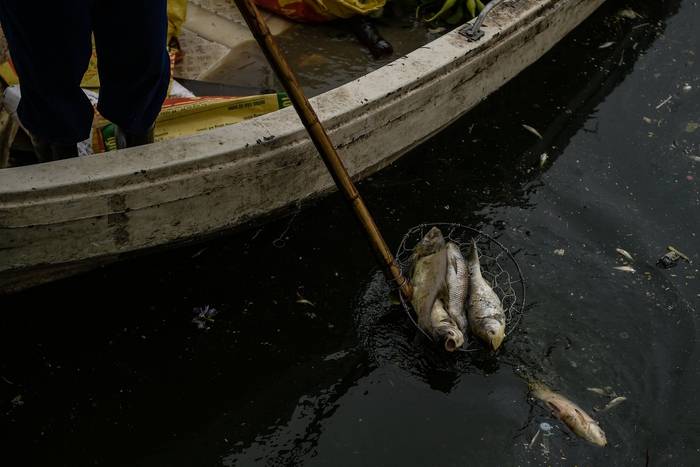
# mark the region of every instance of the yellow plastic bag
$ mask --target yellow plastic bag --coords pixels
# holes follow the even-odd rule
[[[178,36],[181,31],[181,26],[184,22],[186,18],[188,0],[167,0],[168,31],[168,43],[173,36]]]
[[[264,8],[294,20],[310,22],[322,22],[340,18],[349,18],[358,15],[367,15],[382,8],[385,4],[387,0],[368,0],[364,1],[360,0],[255,0],[256,4]]]

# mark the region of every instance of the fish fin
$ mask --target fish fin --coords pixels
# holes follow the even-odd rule
[[[388,297],[388,298],[391,303],[395,305],[399,305],[401,304],[400,293],[399,289],[394,289],[389,292]]]
[[[554,403],[550,401],[546,401],[547,405],[553,410],[558,413],[562,413],[562,409],[561,409]]]
[[[454,271],[456,275],[458,271],[457,259],[455,257],[451,257],[450,260],[450,267],[451,265]]]
[[[585,426],[587,422],[581,411],[577,409],[574,409],[574,411],[578,417],[581,423]]]
[[[470,251],[468,260],[471,262],[475,262],[478,265],[479,260],[477,251],[476,250],[476,246],[474,238],[471,238],[470,247]]]

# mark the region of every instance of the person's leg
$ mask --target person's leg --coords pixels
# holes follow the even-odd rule
[[[0,20],[7,39],[12,60],[20,81],[21,98],[18,109],[19,118],[23,125],[33,136],[46,142],[70,147],[83,140],[88,138],[94,114],[92,106],[80,87],[81,79],[87,68],[91,54],[91,22],[89,14],[89,2],[85,0],[58,1],[52,0],[1,0],[0,5]]]
[[[98,110],[104,117],[115,124],[117,133],[127,136],[126,145],[131,146],[148,142],[139,136],[152,136],[153,125],[166,96],[170,77],[170,65],[166,47],[167,35],[167,0],[97,0],[93,13],[93,22],[101,87]]]

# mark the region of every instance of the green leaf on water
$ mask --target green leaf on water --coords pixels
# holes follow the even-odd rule
[[[686,127],[685,130],[687,132],[691,133],[695,131],[700,125],[700,124],[693,122],[689,122]]]

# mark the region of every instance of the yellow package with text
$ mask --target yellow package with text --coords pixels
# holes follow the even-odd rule
[[[208,131],[226,126],[246,120],[292,105],[285,93],[279,93],[241,97],[202,97],[167,99],[164,103],[161,112],[156,120],[155,141],[163,141]],[[93,153],[116,150],[113,124],[99,115],[95,117],[92,146]]]

